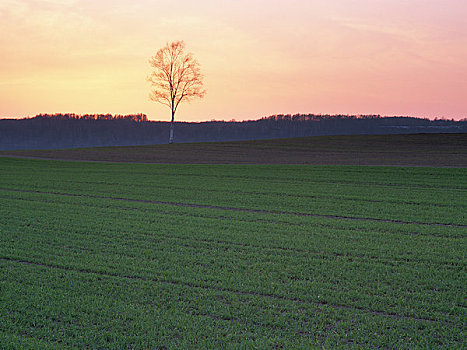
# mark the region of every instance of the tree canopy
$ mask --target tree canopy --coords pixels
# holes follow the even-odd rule
[[[173,133],[174,117],[179,104],[183,101],[190,101],[196,98],[203,98],[206,92],[203,88],[202,74],[200,72],[199,63],[194,58],[192,53],[185,53],[185,43],[182,41],[175,41],[158,50],[149,62],[153,70],[148,79],[152,86],[152,90],[150,94],[150,99],[154,101],[168,106],[171,110],[171,125],[169,143],[173,143]]]

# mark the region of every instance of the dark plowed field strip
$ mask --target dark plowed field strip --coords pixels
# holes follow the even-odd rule
[[[57,150],[25,150],[0,152],[0,156],[5,155],[24,157],[36,157],[46,159],[66,160],[172,164],[314,164],[406,166],[445,167],[467,167],[467,133],[459,134],[434,134],[323,136],[286,139],[205,143],[183,143],[179,144],[127,147],[103,147]]]
[[[407,168],[316,166],[162,165],[86,163],[9,159],[3,158],[0,164],[0,348],[164,348],[168,349],[229,348],[463,348],[466,336],[467,292],[467,225],[466,210],[467,175],[464,169]]]

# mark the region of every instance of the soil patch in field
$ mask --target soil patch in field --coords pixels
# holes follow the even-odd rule
[[[462,167],[467,167],[467,133],[459,134],[425,134],[391,135],[324,136],[284,139],[226,142],[196,143],[185,143],[165,145],[81,148],[77,149],[2,151],[0,156],[8,156],[42,158],[62,160],[119,162],[193,164],[293,164],[368,165],[407,166]]]

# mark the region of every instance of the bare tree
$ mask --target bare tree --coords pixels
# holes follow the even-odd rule
[[[175,41],[158,50],[155,56],[151,57],[149,61],[154,70],[148,79],[152,85],[152,90],[149,98],[154,101],[168,106],[171,110],[171,119],[169,143],[173,143],[174,117],[179,104],[183,101],[190,101],[195,98],[203,98],[206,92],[203,88],[202,76],[200,72],[199,63],[193,57],[192,53],[184,53],[185,45],[184,41]]]

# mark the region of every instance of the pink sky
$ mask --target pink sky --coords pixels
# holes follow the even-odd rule
[[[0,0],[0,118],[33,116],[39,113],[71,112],[76,113],[110,113],[114,114],[145,113],[151,120],[170,120],[169,108],[150,101],[148,97],[150,87],[145,78],[151,71],[147,60],[168,41],[183,40],[201,64],[207,94],[204,99],[181,105],[176,116],[176,120],[195,121],[218,119],[252,119],[283,113],[410,115],[424,117],[442,117],[458,119],[467,117],[467,0],[461,0],[247,0],[200,1],[70,0]]]

